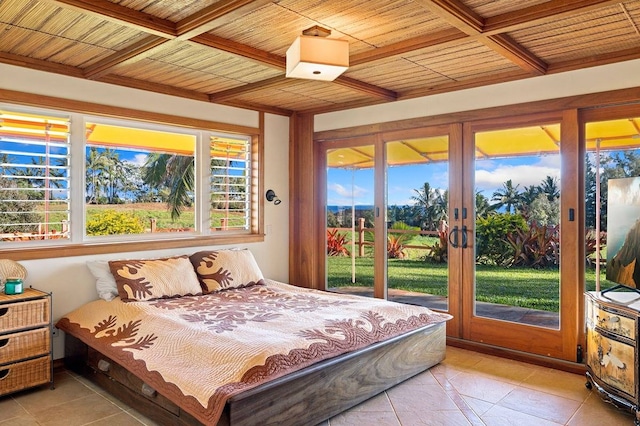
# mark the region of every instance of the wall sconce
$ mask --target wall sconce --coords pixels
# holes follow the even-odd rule
[[[273,202],[274,204],[275,205],[279,205],[281,202],[281,200],[280,200],[272,189],[268,189],[265,195],[268,202]]]

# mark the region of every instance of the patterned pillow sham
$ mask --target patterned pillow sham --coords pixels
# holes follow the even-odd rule
[[[109,261],[110,270],[116,281],[119,296],[124,301],[142,301],[190,295],[202,294],[202,289],[188,257],[184,255],[170,258],[139,260],[129,260]]]
[[[190,256],[190,260],[197,275],[204,292],[209,293],[232,288],[239,288],[259,284],[264,284],[264,277],[252,254],[248,249],[235,250],[200,251],[195,253]]]

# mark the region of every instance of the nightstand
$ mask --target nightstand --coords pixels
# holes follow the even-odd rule
[[[51,325],[51,294],[31,288],[26,288],[22,294],[12,295],[0,294],[0,396],[48,383],[53,387]]]

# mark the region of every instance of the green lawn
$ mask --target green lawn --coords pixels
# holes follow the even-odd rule
[[[523,268],[507,268],[496,266],[476,265],[476,300],[555,312],[559,312],[559,270]],[[435,295],[447,296],[447,265],[429,263],[419,260],[408,260],[390,259],[388,266],[388,282],[389,288],[399,289]],[[356,284],[351,284],[351,259],[347,257],[327,257],[328,287],[355,286],[373,287],[373,261],[372,257],[356,258]],[[595,286],[595,272],[589,268],[586,274],[587,290],[593,290]],[[613,283],[606,282],[603,275],[600,280],[604,289]]]

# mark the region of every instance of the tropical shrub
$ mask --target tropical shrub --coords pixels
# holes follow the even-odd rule
[[[112,210],[106,210],[95,213],[97,214],[89,219],[86,224],[86,229],[87,235],[93,236],[106,235],[139,234],[145,231],[144,225],[140,218],[131,213]]]
[[[426,255],[424,259],[435,263],[446,263],[448,259],[448,230],[438,230],[438,241],[433,244],[430,248],[428,253]]]
[[[398,234],[388,233],[387,240],[387,254],[388,258],[393,259],[404,259],[406,255],[405,248],[405,244],[411,239],[411,235],[407,234]]]
[[[348,256],[351,254],[346,247],[347,242],[346,235],[338,233],[338,228],[333,230],[327,230],[327,254],[330,256]]]
[[[528,230],[517,229],[516,231],[508,234],[506,240],[513,250],[513,254],[511,266],[515,266],[539,268],[545,268],[557,266],[559,262],[559,226],[542,226],[534,222],[530,226]]]
[[[505,265],[510,263],[514,253],[512,245],[505,239],[507,235],[520,231],[526,232],[528,228],[525,220],[520,214],[500,213],[490,214],[484,217],[478,217],[476,220],[476,259],[478,263],[485,264]]]

